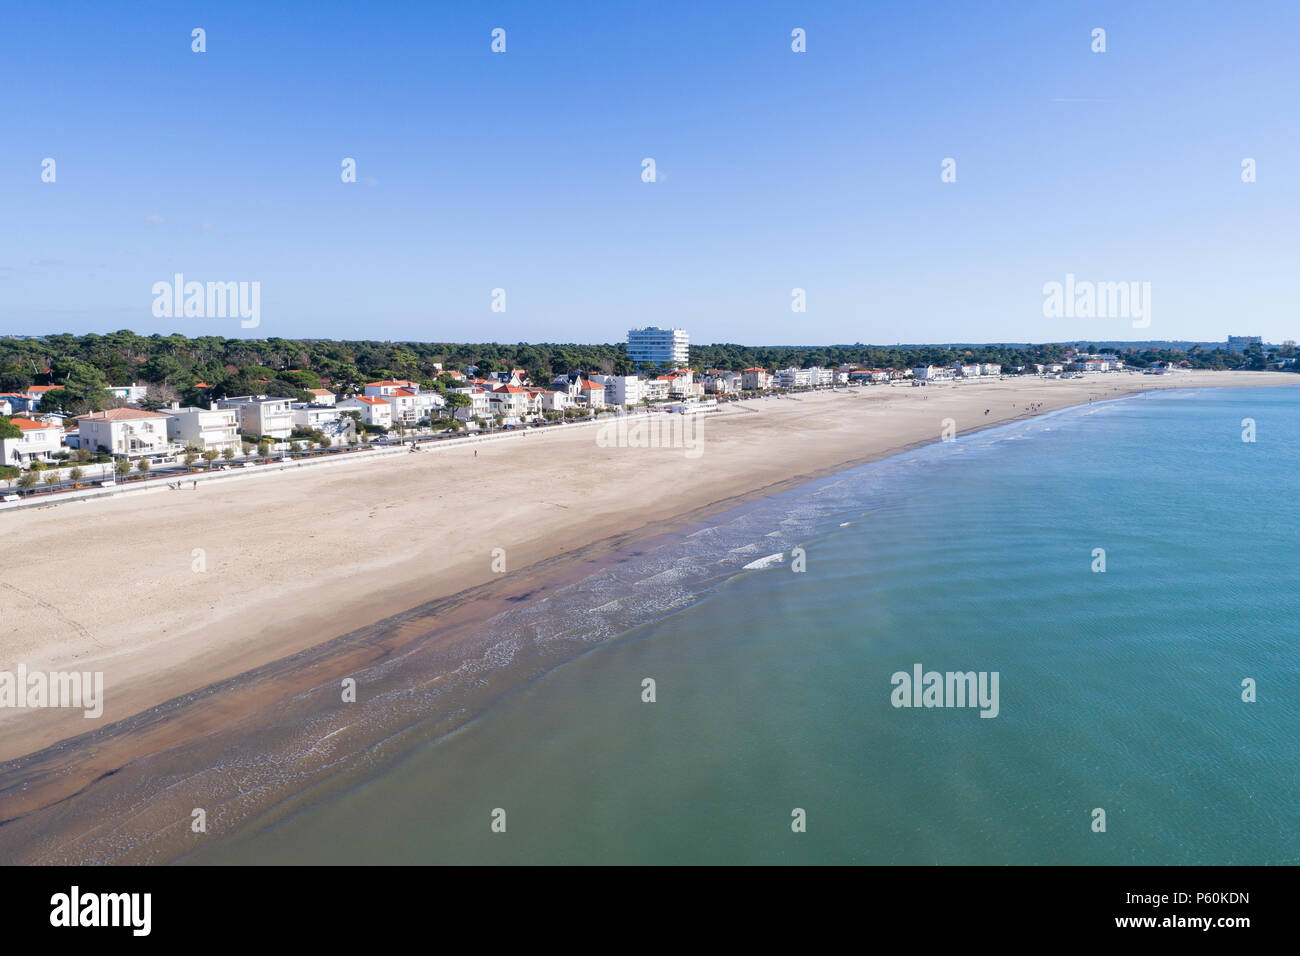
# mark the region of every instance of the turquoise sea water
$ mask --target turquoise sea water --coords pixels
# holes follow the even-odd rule
[[[583,652],[551,664],[469,723],[323,800],[191,855],[190,862],[459,863],[858,863],[969,864],[1300,863],[1300,681],[1296,661],[1300,550],[1292,504],[1300,458],[1300,390],[1226,389],[1160,393],[1068,411],[940,444],[827,479],[740,510],[553,600],[497,623],[503,632],[587,634]],[[990,720],[974,709],[892,707],[890,675],[919,663],[927,670],[999,672],[999,714]],[[1106,833],[1092,832],[1093,808],[1106,811]],[[806,811],[806,833],[791,831],[793,809]],[[785,560],[747,571],[743,566],[777,552]],[[642,680],[656,680],[656,702],[642,702]],[[1245,417],[1256,421],[1257,441],[1241,441]],[[1257,682],[1257,702],[1242,702],[1245,678]],[[790,552],[803,548],[807,570],[793,572]],[[1092,571],[1096,548],[1105,549],[1106,572]],[[505,833],[490,827],[497,808],[505,810]],[[619,616],[638,623],[615,635]]]

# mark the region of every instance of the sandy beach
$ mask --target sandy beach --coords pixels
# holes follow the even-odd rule
[[[87,721],[79,710],[35,709],[0,711],[0,759],[21,770],[20,757],[134,717],[128,731],[57,748],[58,771],[5,787],[6,820],[48,805],[136,758],[220,727],[263,697],[211,696],[165,720],[138,717],[149,709],[262,667],[259,696],[278,681],[296,689],[331,676],[320,668],[285,665],[290,657],[427,602],[472,592],[475,600],[448,605],[450,616],[470,622],[500,602],[527,596],[544,576],[565,569],[571,574],[637,538],[806,480],[938,440],[948,418],[959,435],[1035,414],[1158,388],[1300,385],[1295,375],[1189,372],[1170,376],[1096,375],[1080,380],[1016,380],[854,388],[742,402],[706,417],[698,456],[676,448],[601,447],[596,426],[560,427],[464,448],[454,446],[169,493],[138,495],[4,514],[0,670],[103,671],[105,696],[102,718]],[[355,661],[372,660],[384,650],[360,645],[339,652]]]

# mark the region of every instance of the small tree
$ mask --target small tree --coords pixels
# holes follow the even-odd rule
[[[257,452],[260,457],[268,457],[270,450],[270,444],[264,440],[260,440],[256,446]]]
[[[38,475],[32,472],[25,472],[18,478],[17,483],[20,489],[29,490],[38,483],[39,479]]]
[[[37,459],[33,459],[29,465],[29,470],[32,472],[38,473],[45,470],[46,466],[43,462]]]
[[[192,466],[195,461],[197,460],[198,456],[197,452],[191,450],[187,450],[183,458],[184,462],[187,467]]]
[[[46,485],[52,490],[60,483],[60,478],[57,470],[52,470],[45,474],[43,480]]]
[[[331,439],[327,436],[324,436],[320,439],[319,444],[322,449],[328,449],[332,443]]]
[[[235,453],[233,449],[228,446],[221,451],[221,457],[227,461],[231,461],[235,457]]]
[[[125,477],[131,471],[131,465],[129,460],[123,456],[115,460],[114,467],[115,474],[121,477]]]
[[[21,473],[19,468],[7,465],[0,465],[0,479],[5,481],[9,489],[11,489],[15,480],[18,479]]]
[[[141,458],[137,464],[137,471],[142,474],[147,474],[150,470],[151,466],[149,460],[146,458]]]
[[[75,483],[73,484],[80,482],[84,476],[83,470],[79,467],[73,467],[69,474],[70,479]]]
[[[202,457],[207,464],[209,469],[211,469],[212,464],[217,457],[219,457],[219,452],[214,449],[208,449],[202,452]]]

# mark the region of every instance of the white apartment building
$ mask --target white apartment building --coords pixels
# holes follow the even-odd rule
[[[914,378],[918,380],[931,381],[952,379],[955,373],[954,369],[946,367],[938,367],[932,366],[915,367],[912,371]]]
[[[102,448],[110,454],[131,457],[140,457],[165,454],[172,449],[168,434],[168,415],[131,408],[116,408],[81,416],[76,419],[79,433],[79,447],[93,452]]]
[[[22,433],[20,437],[0,439],[0,465],[23,467],[35,460],[50,461],[53,454],[63,447],[64,429],[57,425],[24,418],[16,418],[11,421]]]
[[[319,388],[306,390],[312,395],[311,405],[325,405],[332,406],[336,403],[337,397],[334,393],[327,389]]]
[[[655,327],[648,327],[641,329],[629,330],[627,337],[627,352],[630,360],[639,364],[663,364],[682,365],[689,361],[689,337],[687,331],[680,329],[666,329]]]
[[[293,425],[291,399],[261,395],[219,399],[214,406],[219,409],[233,409],[237,412],[240,434],[256,437],[264,436],[276,439],[286,439],[290,437]]]
[[[765,390],[773,387],[774,377],[763,368],[753,367],[742,371],[742,387],[746,390]]]
[[[332,404],[312,404],[296,403],[291,406],[293,424],[295,428],[318,429],[327,434],[333,434],[347,431],[341,425],[342,413],[339,408]]]
[[[183,447],[193,444],[201,450],[214,450],[220,453],[228,448],[237,454],[242,447],[239,429],[239,415],[234,409],[206,409],[194,407],[181,407],[175,404],[165,412],[167,419],[167,434],[170,441]]]
[[[980,364],[980,375],[1001,375],[1002,371],[1001,364],[985,363]]]
[[[653,401],[668,399],[670,390],[670,382],[665,378],[656,378],[644,381],[642,387],[642,400]]]
[[[776,371],[776,386],[782,388],[806,387],[812,385],[812,369],[803,369],[789,368]]]
[[[643,397],[643,381],[636,375],[627,376],[603,375],[596,374],[591,376],[593,381],[604,386],[606,403],[612,405],[633,406],[639,404]]]

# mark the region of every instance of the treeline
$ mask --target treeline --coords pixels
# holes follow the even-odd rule
[[[102,335],[53,334],[39,338],[0,338],[0,394],[43,384],[64,386],[50,397],[50,408],[79,412],[109,404],[104,388],[140,382],[150,385],[150,405],[177,398],[186,403],[205,402],[209,396],[260,394],[307,399],[307,389],[325,386],[336,392],[359,389],[366,381],[389,378],[410,379],[434,388],[437,378],[436,362],[458,371],[476,365],[480,373],[523,368],[533,381],[549,382],[557,375],[576,371],[627,374],[636,372],[623,344],[483,344],[188,337],[177,334],[140,336],[128,330]],[[724,344],[691,347],[690,363],[696,370],[828,366],[847,364],[901,368],[927,364],[996,363],[1008,371],[1034,363],[1062,361],[1067,345],[1015,346],[1000,345],[879,347],[860,344],[819,347],[762,347]],[[1195,368],[1264,368],[1268,357],[1256,346],[1242,356],[1196,346],[1184,352],[1148,348],[1121,352],[1123,359],[1138,367],[1186,360]]]

